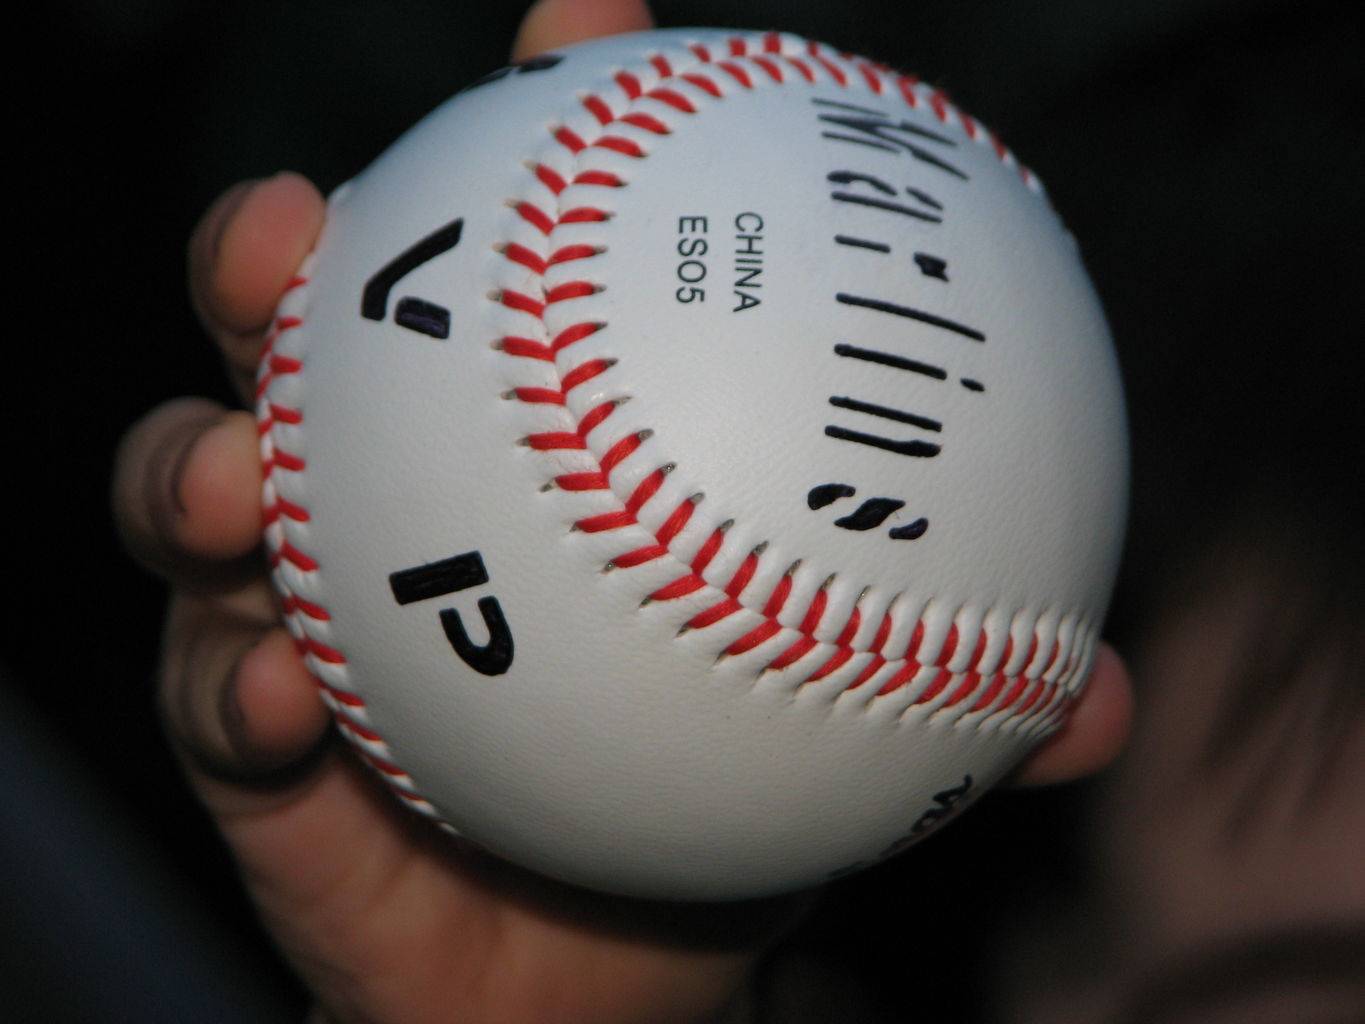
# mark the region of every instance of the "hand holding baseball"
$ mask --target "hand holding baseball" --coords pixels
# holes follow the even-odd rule
[[[383,793],[348,751],[330,741],[329,718],[289,636],[280,627],[258,553],[260,469],[255,425],[247,412],[225,412],[199,400],[180,400],[153,412],[125,441],[116,487],[116,503],[130,548],[173,584],[161,685],[165,718],[192,781],[232,848],[268,925],[327,1011],[339,1019],[419,1021],[445,1019],[458,1005],[470,1020],[699,1020],[728,1002],[768,940],[792,918],[792,902],[719,908],[663,907],[582,895],[495,865],[431,835]],[[208,214],[193,241],[191,275],[198,308],[245,399],[272,310],[313,243],[323,218],[323,198],[299,177],[284,175],[230,192]],[[1083,774],[1108,762],[1127,731],[1128,678],[1112,652],[1102,649],[1089,686],[1068,722],[1020,771],[1021,782],[1053,782]],[[590,36],[649,27],[646,11],[625,0],[615,3],[542,2],[527,16],[515,58]]]

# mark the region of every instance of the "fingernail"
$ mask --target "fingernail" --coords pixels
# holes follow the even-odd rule
[[[221,413],[188,422],[177,432],[166,439],[149,462],[147,505],[151,512],[153,526],[161,540],[169,546],[174,546],[177,522],[187,511],[181,492],[184,475],[195,450],[205,434],[223,421]]]
[[[209,284],[213,275],[213,268],[217,265],[227,228],[248,197],[265,179],[258,179],[240,183],[225,191],[212,205],[192,234],[189,249],[190,281],[192,296],[202,315],[213,317],[213,291]]]
[[[198,255],[205,267],[210,267],[216,263],[227,226],[252,193],[260,187],[286,177],[297,176],[294,171],[282,170],[270,176],[243,181],[231,187],[216,199],[206,214],[196,237]]]
[[[226,227],[238,209],[242,206],[246,199],[265,179],[254,179],[237,184],[225,192],[214,203],[206,215],[200,230],[200,254],[205,266],[211,266],[216,262]]]
[[[253,643],[241,653],[231,667],[219,697],[219,707],[220,719],[229,748],[235,753],[240,761],[245,762],[249,760],[250,749],[247,735],[246,718],[240,703],[238,689],[238,682],[243,662],[257,645]]]

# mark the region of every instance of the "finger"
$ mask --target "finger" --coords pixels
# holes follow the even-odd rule
[[[642,0],[539,0],[524,17],[512,50],[512,61],[522,61],[540,53],[576,42],[603,36],[650,29],[655,25],[647,6]]]
[[[248,413],[227,411],[203,399],[180,399],[160,407],[138,424],[121,444],[115,475],[115,514],[129,549],[145,564],[164,575],[175,588],[163,642],[162,707],[166,725],[182,751],[205,774],[233,778],[255,778],[294,763],[316,745],[328,719],[289,636],[281,628],[258,548],[261,536],[260,471],[255,425]]]
[[[1118,756],[1129,734],[1133,712],[1132,682],[1128,670],[1116,652],[1106,644],[1101,644],[1091,676],[1066,723],[1024,762],[1012,780],[1016,785],[1037,786],[1075,780],[1097,772],[1108,765]]]
[[[329,717],[290,636],[283,628],[255,615],[235,613],[220,603],[180,595],[171,606],[162,668],[161,707],[164,724],[192,779],[216,816],[256,811],[280,798],[280,793],[300,784],[328,729]]]
[[[231,413],[204,399],[178,399],[160,406],[132,428],[120,444],[115,463],[112,500],[116,524],[127,548],[141,563],[176,584],[205,588],[220,582],[235,584],[260,571],[260,561],[251,555],[260,541],[260,467],[255,426],[248,413]]]
[[[228,190],[211,207],[192,235],[189,251],[190,292],[200,319],[223,353],[238,394],[248,397],[261,349],[276,306],[320,233],[325,213],[325,201],[316,187],[299,175],[286,172],[267,179],[242,183]]]

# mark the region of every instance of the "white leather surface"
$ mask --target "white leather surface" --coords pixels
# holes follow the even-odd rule
[[[402,770],[391,777],[412,802],[476,842],[534,869],[584,885],[661,898],[734,899],[809,885],[875,859],[990,786],[1057,723],[1087,672],[1115,570],[1127,495],[1122,401],[1106,326],[1071,239],[1041,194],[973,121],[897,77],[786,36],[777,55],[755,34],[732,59],[731,34],[681,30],[612,39],[564,51],[563,62],[475,87],[439,109],[336,196],[306,283],[287,297],[263,400],[268,509],[292,503],[268,531],[272,546],[308,556],[278,559],[281,594],[311,602],[289,622],[325,656],[309,659],[362,752]],[[438,613],[455,609],[477,644],[487,640],[477,601],[495,596],[515,642],[510,669],[491,677],[470,669],[447,642]],[[394,282],[382,321],[360,316],[362,292],[381,267],[455,217],[464,219],[458,244]],[[389,574],[478,551],[488,582],[400,606]],[[396,323],[396,303],[409,295],[449,310],[449,336],[441,340]],[[546,361],[512,353],[502,338],[545,344],[578,324],[601,325]],[[855,531],[835,524],[872,497],[905,502],[879,525]],[[688,596],[645,601],[683,578],[720,527],[724,539]],[[640,445],[610,468],[608,489],[566,490],[555,478],[600,471],[631,435]],[[584,244],[597,253],[536,270],[507,256],[509,242],[545,257]],[[677,292],[700,272],[678,246],[704,237],[705,300],[681,303]],[[900,454],[828,429],[940,446],[937,455]],[[939,368],[944,379],[836,352],[838,345]],[[814,600],[826,602],[805,657],[770,668],[802,638]],[[556,390],[587,364],[608,367],[568,390],[562,405],[517,397]],[[546,447],[554,435],[572,435],[608,401],[617,402],[575,448]],[[639,522],[593,533],[574,526],[626,508]],[[605,217],[540,229],[522,203],[555,221],[578,209]],[[733,599],[737,609],[712,624],[680,631],[695,616]],[[917,673],[889,693],[918,628]],[[773,635],[739,654],[723,652],[772,618]],[[829,483],[853,493],[814,510],[807,495]],[[616,558],[655,546],[665,549],[646,563],[605,569]],[[871,406],[938,421],[939,431],[864,410]],[[516,296],[542,301],[563,285],[575,294],[528,313]],[[662,467],[662,484],[636,510],[631,496]],[[618,70],[665,98],[631,97]],[[888,534],[923,517],[928,528],[914,540]],[[934,664],[955,633],[949,680]],[[791,593],[774,613],[770,598],[789,572]],[[577,152],[554,135],[564,125],[588,146]],[[675,534],[668,525],[691,499],[692,515]],[[592,141],[630,139],[638,156]],[[742,590],[734,577],[757,550]],[[945,797],[971,777],[967,798]]]

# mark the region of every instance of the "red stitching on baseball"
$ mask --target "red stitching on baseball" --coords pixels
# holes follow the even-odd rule
[[[544,315],[545,303],[525,294],[505,289],[500,295],[500,302],[508,308],[527,313],[539,319]]]
[[[859,674],[849,685],[850,690],[858,688],[870,679],[886,664],[887,660],[881,652],[892,627],[892,619],[888,611],[883,616],[880,626],[869,648],[872,657]]]
[[[658,52],[644,57],[660,80],[647,89],[637,74],[619,69],[612,78],[629,104],[645,98],[681,115],[698,114],[697,104],[678,82],[718,100],[726,93],[710,72],[714,67],[747,91],[758,87],[751,67],[776,86],[787,83],[782,61],[808,83],[817,83],[819,69],[840,87],[849,88],[851,69],[875,95],[896,94],[912,109],[927,101],[937,119],[946,124],[955,113],[967,138],[987,143],[1002,163],[1016,166],[1027,186],[1038,191],[1038,183],[992,132],[956,109],[940,89],[925,95],[918,80],[845,55],[836,58],[814,41],[793,53],[785,53],[782,35],[766,32],[757,43],[733,36],[723,48],[729,58],[717,61],[705,44],[688,47],[700,66],[679,71]],[[1025,673],[1037,663],[1038,631],[1016,675],[1007,675],[1013,640],[989,668],[982,664],[987,635],[980,629],[972,658],[960,676],[947,668],[959,644],[958,625],[953,621],[934,658],[935,676],[913,699],[910,706],[929,704],[959,680],[943,707],[961,704],[978,694],[966,713],[994,712],[1045,723],[1066,713],[1075,700],[1062,684],[1079,664],[1081,644],[1053,635],[1045,667],[1032,676]],[[874,696],[895,693],[921,676],[925,621],[917,620],[898,665],[884,650],[895,627],[889,608],[864,652],[853,647],[864,620],[859,598],[842,623],[828,655],[804,682],[830,677],[860,653],[870,656],[846,689],[861,687],[895,665]],[[682,575],[650,592],[643,603],[680,600],[711,587],[722,598],[688,618],[683,630],[708,628],[744,609],[741,598],[762,568],[763,545],[749,552],[728,578],[709,583],[704,575],[722,549],[729,521],[712,530]],[[258,402],[258,429],[264,441],[263,473],[269,481],[306,470],[306,460],[280,447],[281,429],[301,426],[304,412],[273,398]],[[758,649],[782,633],[798,562],[782,575],[762,604],[759,624],[727,645],[720,656],[735,656]],[[639,526],[639,513],[660,492],[670,466],[648,472],[617,509],[579,519],[573,528],[586,534]],[[763,666],[767,672],[794,666],[822,645],[816,636],[829,608],[831,578],[817,589],[801,612],[795,639]],[[528,404],[566,407],[566,396],[575,388],[606,373],[617,360],[598,357],[560,369],[557,387],[516,386],[505,396]],[[614,441],[593,470],[557,474],[553,484],[567,491],[611,491],[610,473],[639,449],[650,432],[638,430]],[[501,337],[496,347],[509,356],[553,364],[561,353],[606,325],[586,320],[563,328],[548,341],[518,336]],[[701,494],[678,503],[653,533],[654,542],[614,557],[607,567],[626,569],[662,558],[692,519]],[[533,450],[587,450],[587,437],[611,417],[616,401],[595,404],[571,430],[537,432],[524,440]],[[510,289],[496,295],[503,306],[543,321],[547,306],[593,295],[600,287],[584,279],[554,285],[540,298]],[[263,351],[257,394],[262,400],[280,378],[303,372],[301,360],[276,351],[276,341],[304,322],[295,315],[276,319]],[[593,204],[553,213],[527,199],[512,205],[517,215],[547,240],[560,225],[604,222],[611,212]],[[580,104],[603,129],[618,123],[660,138],[671,133],[668,123],[655,114],[636,108],[618,116],[604,96],[587,94]],[[600,254],[602,246],[569,244],[544,254],[510,242],[500,251],[510,261],[543,278],[550,267]],[[605,168],[583,168],[569,178],[544,163],[531,166],[535,178],[556,198],[572,185],[621,189],[627,182]],[[562,124],[550,136],[576,159],[597,147],[639,160],[648,152],[629,136],[605,133],[589,141]],[[348,712],[366,706],[360,697],[319,677],[340,727],[367,743],[382,746],[382,738]],[[316,574],[319,563],[282,533],[272,540],[271,566]],[[308,509],[273,492],[262,521],[275,532],[309,519]],[[282,610],[288,620],[329,621],[326,608],[295,593],[282,581]],[[302,652],[325,665],[345,666],[341,652],[307,634],[295,641]],[[394,780],[407,779],[405,772],[361,746],[361,756]],[[430,805],[395,781],[398,795],[432,815]],[[306,277],[291,279],[286,292],[307,285]],[[982,690],[983,672],[991,679]]]
[[[610,218],[610,212],[596,207],[578,207],[567,211],[558,217],[558,224],[602,222]]]
[[[632,568],[668,554],[668,548],[661,544],[648,546],[616,556],[609,563],[609,568]]]
[[[594,359],[584,363],[580,364],[563,377],[561,391],[565,396],[571,390],[605,372],[613,365],[610,361],[602,359]]]
[[[524,201],[519,203],[514,207],[519,216],[547,236],[554,227],[554,220],[533,204]]]
[[[319,565],[317,561],[288,542],[283,542],[277,552],[272,555],[271,560],[272,567],[277,567],[282,562],[287,562],[305,572],[316,571]]]
[[[727,599],[696,615],[685,624],[685,628],[690,629],[706,628],[717,623],[742,608],[740,602],[734,598]]]
[[[792,566],[784,573],[765,604],[762,613],[765,618],[775,620],[784,607],[793,587],[793,577],[796,566]]]
[[[820,45],[811,39],[806,46],[807,56],[815,61],[842,87],[846,87],[848,82],[847,77],[839,67],[827,59],[821,51]]]
[[[735,64],[731,61],[723,61],[717,65],[732,77],[746,90],[752,90],[754,87],[753,80],[744,69]]]
[[[560,194],[567,186],[567,182],[552,168],[544,164],[537,164],[534,169],[535,176],[549,189],[556,195]]]
[[[918,78],[912,76],[902,75],[897,77],[897,86],[903,100],[912,108],[918,108],[919,98],[915,91],[915,87],[919,84]]]
[[[581,519],[574,523],[574,528],[585,533],[595,533],[624,528],[636,524],[637,520],[636,516],[628,510],[622,509]]]
[[[382,739],[379,734],[345,713],[343,709],[338,709],[334,714],[334,720],[344,729],[354,733],[362,739],[370,743],[383,743]]]
[[[768,665],[770,670],[782,670],[797,662],[819,644],[814,635],[822,619],[828,603],[827,589],[830,581],[827,580],[813,596],[798,628],[801,637]]]
[[[870,65],[858,62],[857,66],[872,92],[877,95],[881,95],[883,91],[883,83],[881,75],[878,70]]]
[[[724,652],[728,657],[744,653],[764,643],[783,628],[775,618],[767,618],[762,624],[738,640],[734,641]]]
[[[596,285],[585,281],[574,281],[559,285],[549,290],[546,297],[546,305],[564,301],[575,298],[585,297],[595,293],[598,289]]]
[[[604,474],[608,474],[637,449],[643,440],[642,434],[631,434],[617,442],[605,453],[599,461]]]
[[[769,57],[760,55],[752,58],[753,62],[768,74],[771,79],[778,84],[784,84],[784,76],[779,66],[773,61]]]
[[[394,777],[409,778],[406,773],[391,762],[381,758],[368,751],[361,748],[363,756],[376,768],[385,775]]]
[[[946,93],[941,90],[935,90],[930,97],[930,105],[941,122],[947,124],[952,108],[950,101]]]
[[[1003,710],[1012,707],[1024,692],[1029,680],[1021,671],[1015,678],[1012,686],[1000,703],[998,710]]]
[[[809,84],[814,84],[816,80],[816,76],[814,70],[803,60],[799,57],[793,56],[786,56],[787,62],[797,69]]]
[[[683,80],[703,90],[713,97],[718,99],[723,98],[723,92],[711,79],[703,75],[694,73],[689,73],[681,76]]]
[[[692,114],[697,112],[695,105],[682,94],[673,89],[657,88],[650,91],[647,95],[651,98],[666,104],[683,113]]]
[[[1025,715],[1035,704],[1042,693],[1047,690],[1049,685],[1043,677],[1040,677],[1036,680],[1029,698],[1020,705],[1016,713],[1019,716]]]
[[[983,710],[991,704],[1003,689],[1006,681],[1006,677],[1003,671],[998,671],[993,676],[990,684],[975,704],[969,710],[974,713]]]
[[[956,648],[959,641],[959,631],[955,621],[951,626],[938,656],[933,663],[937,666],[942,667],[946,666],[956,652]]]
[[[624,186],[624,182],[618,175],[605,171],[588,171],[578,175],[573,179],[573,184],[580,185],[597,185],[615,188]]]
[[[830,659],[810,676],[807,682],[813,682],[823,678],[840,668],[857,652],[850,645],[861,624],[861,611],[856,604],[835,643],[837,649]]]
[[[596,406],[581,418],[578,430],[579,435],[585,437],[589,434],[615,410],[616,402],[608,401]]]
[[[295,594],[282,600],[282,609],[287,614],[299,612],[317,621],[330,621],[331,616],[326,609],[319,605],[305,600]]]
[[[565,329],[558,334],[554,339],[551,346],[552,350],[557,353],[578,341],[591,335],[602,329],[606,324],[595,322],[584,322]]]
[[[553,134],[554,139],[576,154],[580,152],[586,148],[586,144],[580,137],[567,127],[561,125]]]
[[[549,262],[533,251],[515,243],[510,243],[502,249],[503,255],[510,260],[526,267],[539,275],[543,275],[548,267]]]
[[[841,668],[855,654],[851,647],[839,647],[829,659],[805,681],[810,682],[815,682],[826,677]]]
[[[324,680],[318,679],[317,681],[320,688],[339,703],[349,707],[364,708],[364,703],[362,699],[346,690],[340,689],[328,683]],[[312,647],[321,647],[321,645],[310,645],[309,641],[300,641],[299,647],[307,653],[312,653]],[[341,663],[344,659],[338,653],[334,663]],[[333,661],[329,657],[323,660]]]
[[[675,581],[667,586],[660,588],[649,595],[646,601],[660,601],[680,599],[706,586],[704,579],[698,573],[692,573]]]
[[[586,449],[586,443],[579,433],[558,432],[560,433],[546,433],[530,435],[526,440],[527,444],[535,450],[557,450]]]
[[[277,404],[271,403],[268,407],[270,411],[271,421],[293,425],[299,425],[302,421],[302,414],[297,410],[288,408]]]
[[[604,126],[616,119],[608,105],[598,95],[592,94],[581,98],[582,105]]]
[[[299,472],[307,468],[304,460],[287,452],[277,449],[271,464],[272,468]]]
[[[623,123],[629,124],[658,135],[666,135],[671,134],[671,129],[657,118],[647,113],[637,111],[622,116],[619,120]]]
[[[614,80],[621,89],[626,93],[627,99],[632,101],[639,98],[644,91],[637,77],[628,72],[623,70],[616,73]]]
[[[563,490],[572,491],[609,490],[609,485],[604,473],[597,472],[562,474],[554,478],[554,483]]]
[[[269,358],[268,364],[270,373],[276,375],[298,373],[302,368],[302,362],[295,358],[272,354]],[[293,322],[278,327],[280,331],[297,326],[297,322]]]
[[[630,139],[618,136],[608,136],[595,141],[592,145],[619,153],[623,155],[638,159],[647,155],[644,149],[637,143]]]
[[[981,674],[974,670],[968,670],[962,681],[945,703],[943,707],[952,707],[963,701],[975,691],[981,680]]]
[[[269,508],[264,510],[263,525],[267,526],[283,517],[299,523],[304,523],[310,521],[310,516],[306,509],[296,504],[277,497]]]
[[[915,701],[916,706],[931,702],[947,685],[951,681],[953,674],[945,668],[940,668],[934,679],[921,695]]]
[[[767,666],[768,670],[780,671],[785,669],[801,660],[819,644],[813,635],[803,634],[800,639],[793,644],[779,656],[771,661]]]
[[[551,266],[574,260],[598,255],[602,250],[597,247],[585,244],[578,244],[563,247],[552,254],[546,262]]]

